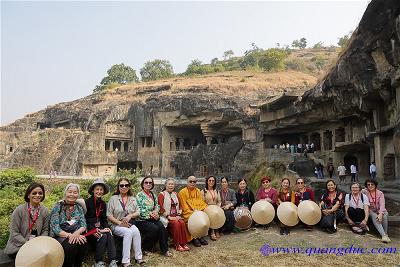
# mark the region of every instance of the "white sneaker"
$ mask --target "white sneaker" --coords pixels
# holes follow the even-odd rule
[[[382,236],[382,242],[387,243],[391,242],[391,241],[387,235],[383,235],[385,236]]]
[[[109,267],[118,267],[118,265],[116,260],[112,260],[109,265]]]
[[[94,266],[95,267],[106,267],[106,266],[105,262],[101,261],[97,262],[96,262]]]

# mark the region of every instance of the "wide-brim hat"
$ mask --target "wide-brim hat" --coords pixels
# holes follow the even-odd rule
[[[189,217],[188,224],[188,229],[191,235],[195,237],[195,238],[199,238],[207,235],[210,225],[210,221],[208,216],[205,212],[201,211],[196,211]]]
[[[204,210],[204,212],[208,215],[210,222],[210,228],[213,229],[217,229],[221,228],[224,224],[226,220],[225,214],[222,208],[216,205],[208,205]]]
[[[98,185],[103,185],[104,189],[104,195],[108,194],[110,190],[110,187],[105,183],[103,179],[99,178],[95,180],[94,181],[90,187],[89,186],[88,193],[91,195],[93,195],[93,191],[95,186]]]
[[[30,267],[34,266],[47,267],[60,267],[63,265],[64,257],[64,252],[63,248],[59,242],[53,238],[46,236],[40,236],[30,240],[23,245],[19,250],[16,256],[15,265],[17,267]]]
[[[252,223],[252,218],[250,210],[246,207],[238,207],[234,210],[235,226],[238,228],[243,230],[244,229],[248,229],[251,227]]]
[[[265,200],[260,200],[253,204],[253,205],[251,209],[251,214],[254,221],[259,224],[267,224],[271,222],[274,219],[275,215],[275,210],[272,204],[269,202]]]
[[[291,202],[283,202],[278,206],[277,213],[278,218],[284,225],[289,226],[295,226],[299,221],[297,209],[297,206]]]
[[[305,200],[305,201],[300,202],[298,206],[298,216],[300,220],[304,223],[308,225],[314,225],[318,223],[321,219],[321,210],[319,206],[313,201],[309,200]]]

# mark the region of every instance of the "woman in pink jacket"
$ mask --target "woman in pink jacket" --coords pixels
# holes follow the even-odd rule
[[[383,192],[377,189],[377,185],[378,185],[377,181],[368,178],[365,182],[365,186],[366,188],[361,191],[368,197],[370,205],[370,211],[369,216],[373,223],[375,227],[382,237],[382,242],[386,243],[391,242],[388,236],[388,213],[385,207],[385,198]]]

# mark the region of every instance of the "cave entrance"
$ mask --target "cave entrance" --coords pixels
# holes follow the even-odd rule
[[[142,169],[142,163],[139,161],[119,161],[117,164],[117,168],[118,170],[123,169],[128,170],[132,173],[137,169]]]

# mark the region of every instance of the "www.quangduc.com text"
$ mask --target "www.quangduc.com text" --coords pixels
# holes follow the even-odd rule
[[[398,253],[397,248],[393,247],[387,247],[371,248],[359,247],[352,245],[348,247],[340,247],[342,246],[334,247],[310,247],[306,248],[298,247],[275,247],[265,244],[260,248],[261,255],[267,256],[273,254],[302,254],[310,256],[313,255],[322,255],[329,254],[339,256],[347,255],[352,254],[394,254]]]

